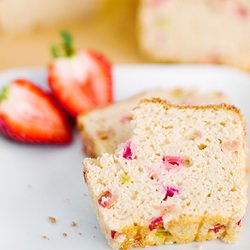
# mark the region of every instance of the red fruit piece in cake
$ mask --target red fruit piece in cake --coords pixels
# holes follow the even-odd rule
[[[73,39],[70,34],[66,32],[62,32],[63,43],[62,48],[53,47],[52,53],[55,58],[49,66],[48,73],[48,80],[50,88],[54,95],[67,112],[72,116],[75,117],[80,114],[84,113],[95,108],[104,106],[113,102],[111,65],[104,56],[90,49],[75,51],[72,46]],[[59,55],[58,52],[60,48],[64,51],[64,55]]]
[[[211,232],[218,233],[220,231],[224,229],[225,229],[225,225],[219,224],[217,224],[208,230]]]
[[[168,197],[172,197],[176,194],[179,194],[179,189],[175,187],[169,186],[167,186],[166,189],[166,193],[164,199],[163,198],[164,201],[167,200]]]
[[[159,217],[158,217],[154,219],[150,222],[149,227],[150,231],[155,230],[153,229],[163,228],[164,224],[163,223],[163,217],[161,216]]]
[[[136,155],[135,157],[135,148],[133,144],[130,141],[126,142],[123,146],[123,151],[122,155],[125,159],[130,160],[131,160],[135,159]]]
[[[115,240],[121,243],[123,243],[125,241],[126,237],[126,235],[118,232],[114,230],[111,230],[110,235],[112,240],[113,239],[117,239]]]
[[[116,201],[117,197],[117,195],[113,194],[109,191],[105,191],[99,198],[98,200],[98,204],[104,208],[110,208],[115,201]]]
[[[248,19],[250,17],[250,13],[249,11],[245,6],[241,5],[237,5],[235,9],[236,14],[243,20]]]
[[[52,143],[59,144],[65,144],[70,142],[72,138],[71,129],[64,114],[60,109],[51,96],[43,90],[29,81],[19,79],[13,81],[6,87],[2,91],[0,95],[0,132],[7,137],[20,142],[46,144]]]
[[[241,225],[242,227],[242,219],[241,219],[235,224],[240,227]]]
[[[164,155],[162,161],[163,159],[162,167],[163,167],[167,170],[177,169],[181,167],[183,162],[183,158],[180,156],[168,156]]]
[[[114,239],[117,234],[118,233],[114,230],[111,230],[111,238]]]

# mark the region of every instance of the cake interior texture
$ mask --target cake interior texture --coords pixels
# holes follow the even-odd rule
[[[181,88],[165,89],[155,88],[139,94],[133,97],[123,101],[117,102],[110,106],[92,111],[78,117],[78,126],[83,140],[84,150],[88,156],[95,157],[103,153],[113,153],[118,145],[128,139],[131,135],[131,131],[130,122],[131,118],[130,111],[135,107],[139,100],[144,98],[159,97],[167,100],[168,102],[176,104],[185,104],[190,105],[195,104],[199,105],[206,104],[212,104],[229,103],[228,97],[224,94],[218,91],[214,91],[203,93],[195,89],[179,89]]]
[[[227,64],[245,69],[250,70],[250,0],[213,0],[209,1],[205,0],[177,0],[173,1],[163,0],[159,1],[149,0],[141,0],[138,17],[139,35],[139,43],[142,50],[152,58],[158,61],[163,61],[191,63],[220,63]]]
[[[130,139],[118,146],[114,154],[104,154],[96,159],[84,159],[84,175],[95,210],[102,230],[111,246],[115,249],[127,249],[133,247],[141,247],[171,243],[187,243],[195,240],[200,241],[218,239],[228,242],[235,242],[236,238],[242,227],[241,222],[244,215],[247,203],[245,127],[243,119],[238,110],[232,106],[226,105],[204,106],[180,106],[168,104],[159,99],[141,101],[139,105],[132,112],[132,121],[133,131]]]

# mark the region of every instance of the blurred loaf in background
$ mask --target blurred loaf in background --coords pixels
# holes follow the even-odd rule
[[[50,59],[50,46],[56,41],[58,41],[58,33],[62,30],[68,30],[74,36],[76,48],[90,47],[107,55],[113,63],[142,63],[148,61],[140,53],[137,46],[136,28],[136,20],[138,0],[36,0],[4,0],[0,2],[0,52],[1,58],[0,65],[0,69],[6,69],[14,67],[27,66],[46,66]]]
[[[49,47],[56,40],[59,30],[69,30],[75,38],[76,47],[89,47],[94,48],[105,54],[115,63],[150,63],[154,62],[177,63],[200,63],[225,64],[250,71],[250,0],[111,0],[2,0],[0,4],[0,52],[1,56],[0,69],[21,66],[43,66],[50,60]]]
[[[68,22],[73,21],[80,21],[84,22],[88,16],[95,12],[100,6],[103,0],[59,0],[3,0],[0,4],[1,26],[1,32],[5,34],[18,34],[29,31],[33,31],[34,29],[45,28],[56,23]]]
[[[141,4],[139,12],[139,37],[141,48],[152,58],[157,61],[193,63],[220,63],[227,64],[245,69],[250,70],[250,0],[145,0],[141,0]]]

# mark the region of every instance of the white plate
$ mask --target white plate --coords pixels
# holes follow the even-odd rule
[[[0,250],[101,250],[110,249],[100,231],[88,198],[82,175],[82,146],[79,136],[76,131],[74,141],[71,146],[44,146],[24,145],[9,141],[0,136]],[[147,65],[139,66],[116,66],[114,70],[115,84],[115,95],[116,99],[127,97],[139,91],[155,86],[174,87],[178,86],[191,87],[198,87],[202,90],[221,90],[230,96],[235,104],[240,108],[245,116],[247,123],[250,124],[249,98],[250,94],[250,76],[239,71],[223,67],[201,66],[181,66]],[[28,69],[19,69],[0,73],[0,85],[4,85],[14,78],[26,78],[46,87],[46,70],[32,68]],[[203,243],[203,249],[221,250],[226,249],[249,249],[250,241],[250,213],[249,208],[244,220],[244,228],[236,245],[230,245],[217,241]],[[185,245],[171,245],[158,247],[157,250],[199,249],[199,242]],[[48,216],[54,216],[57,220],[56,224],[48,223]],[[70,227],[72,220],[78,223],[78,227]],[[62,237],[63,232],[68,233],[68,237]],[[43,234],[47,236],[49,240],[42,239]],[[249,144],[250,140],[249,132],[247,139]]]

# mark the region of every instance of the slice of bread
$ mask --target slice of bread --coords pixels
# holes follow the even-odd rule
[[[113,153],[118,144],[122,143],[129,138],[131,133],[130,126],[130,112],[136,105],[140,99],[152,97],[159,97],[167,100],[172,103],[179,104],[210,104],[229,103],[228,98],[220,92],[210,92],[203,94],[194,89],[188,90],[177,88],[173,89],[153,89],[126,100],[114,104],[104,108],[98,109],[78,117],[78,127],[83,140],[84,150],[86,155],[93,157],[97,156],[104,152]]]
[[[141,0],[141,3],[138,16],[139,24],[139,43],[142,50],[148,55],[156,61],[190,63],[222,63],[238,67],[250,71],[250,0],[244,0],[177,0],[173,1],[161,0]]]
[[[130,139],[119,146],[115,154],[104,154],[96,159],[84,159],[84,175],[100,226],[110,245],[115,249],[124,249],[171,243],[184,243],[196,240],[201,241],[219,238],[227,242],[234,242],[241,229],[241,221],[244,215],[247,203],[245,127],[243,119],[239,111],[235,107],[227,105],[201,106],[181,106],[168,104],[159,99],[141,101],[139,105],[133,112],[133,132]]]

